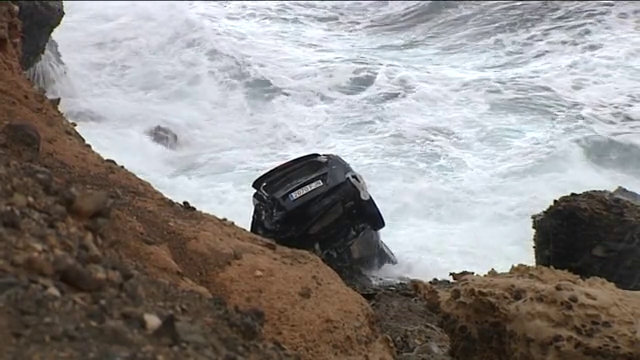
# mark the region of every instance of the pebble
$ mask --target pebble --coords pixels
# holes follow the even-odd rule
[[[7,209],[0,212],[0,225],[5,226],[3,227],[20,230],[21,228],[21,220],[20,215],[11,209]]]
[[[48,193],[50,192],[53,186],[53,176],[51,172],[47,169],[43,167],[36,165],[32,164],[28,164],[26,168],[28,174],[34,177],[34,178],[42,187],[45,192]]]
[[[258,270],[256,270],[254,274],[255,277],[263,277],[264,275],[264,273],[262,271]]]
[[[108,193],[104,191],[94,191],[92,192],[85,192],[76,196],[70,208],[70,212],[78,216],[85,218],[93,218],[93,217],[106,214],[110,201]]]
[[[177,333],[179,334],[180,340],[188,343],[195,344],[203,345],[207,344],[207,339],[204,337],[202,329],[196,325],[181,321],[177,321],[175,325]]]
[[[60,291],[55,287],[54,286],[50,286],[45,292],[45,294],[54,297],[60,297],[61,295]]]
[[[59,270],[60,280],[69,285],[83,291],[96,291],[102,289],[105,284],[106,275],[101,279],[99,273],[93,273],[89,270],[84,268],[77,264],[69,264],[63,267]]]
[[[155,314],[145,313],[143,316],[144,326],[147,331],[151,333],[158,329],[162,324],[162,320],[156,315]]]
[[[50,261],[43,256],[34,253],[27,256],[23,265],[25,269],[30,270],[34,272],[43,276],[50,276],[55,273],[53,265]]]
[[[9,201],[9,203],[19,208],[23,208],[27,206],[28,200],[27,202],[27,197],[20,193],[16,192]]]
[[[95,246],[94,237],[92,233],[88,232],[84,237],[82,241],[83,246],[86,248],[89,262],[96,263],[100,262],[102,258],[102,254],[96,245]]]

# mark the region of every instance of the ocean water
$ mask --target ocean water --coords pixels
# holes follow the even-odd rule
[[[247,229],[252,212],[251,183],[259,174],[290,158],[312,152],[338,153],[363,175],[387,222],[381,236],[398,257],[400,265],[382,269],[383,276],[446,277],[450,271],[506,270],[514,263],[533,263],[531,215],[541,211],[560,195],[592,189],[612,189],[619,185],[640,191],[640,2],[599,2],[297,2],[65,2],[66,18],[54,34],[67,71],[49,90],[52,96],[62,96],[61,109],[98,152],[124,165],[176,201],[187,200],[200,209],[230,219]],[[151,141],[144,132],[155,125],[169,126],[180,138],[180,147],[171,151]]]

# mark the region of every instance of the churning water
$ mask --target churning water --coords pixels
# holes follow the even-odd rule
[[[64,23],[53,33],[69,73],[52,91],[62,96],[61,108],[98,152],[124,165],[176,201],[187,200],[199,208],[248,227],[252,209],[250,184],[260,173],[288,159],[311,152],[337,152],[364,176],[386,219],[382,235],[402,263],[384,272],[428,279],[464,269],[483,273],[492,268],[504,270],[514,263],[533,263],[530,215],[544,209],[559,195],[591,189],[612,189],[618,185],[640,190],[640,2],[257,2],[223,1],[211,2],[66,2]],[[167,126],[178,134],[182,146],[172,151],[152,142],[144,132],[155,125]]]

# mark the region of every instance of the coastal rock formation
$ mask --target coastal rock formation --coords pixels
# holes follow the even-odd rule
[[[165,147],[170,149],[174,149],[178,144],[178,136],[173,131],[166,127],[158,125],[148,130],[146,133],[153,141]]]
[[[589,191],[579,194],[572,194],[559,198],[547,209],[541,213],[533,216],[534,239],[536,264],[569,271],[583,277],[601,277],[612,282],[622,289],[635,290],[640,289],[640,206],[632,200],[638,195],[620,187],[615,192],[605,191]]]
[[[640,293],[622,290],[601,278],[591,278],[584,280],[568,272],[541,267],[515,266],[506,274],[495,273],[485,276],[465,276],[446,292],[440,291],[427,284],[415,283],[416,287],[430,305],[439,309],[443,327],[451,341],[451,354],[454,359],[477,360],[520,360],[611,359],[630,360],[640,358],[640,345],[637,320],[640,316]]]
[[[52,32],[61,22],[64,15],[63,1],[12,1],[18,8],[18,16],[22,25],[22,42],[20,64],[23,70],[28,70],[39,61],[50,39]]]
[[[377,329],[373,312],[364,298],[346,286],[335,272],[310,253],[281,247],[251,234],[227,221],[178,204],[166,198],[149,184],[115,163],[104,159],[91,148],[45,96],[35,91],[24,75],[19,62],[20,24],[11,3],[0,3],[0,26],[6,30],[0,40],[0,126],[5,132],[20,136],[2,136],[0,176],[3,188],[1,212],[0,291],[4,291],[0,313],[4,342],[2,352],[12,358],[44,358],[65,352],[68,359],[85,359],[90,355],[102,358],[126,358],[127,354],[142,359],[222,358],[225,352],[252,359],[280,359],[296,353],[301,359],[392,359],[393,349]]]
[[[374,285],[366,289],[361,289],[361,293],[370,303],[376,315],[376,321],[383,333],[387,335],[395,350],[395,359],[406,360],[451,360],[452,358],[449,353],[449,338],[439,326],[440,322],[440,317],[429,309],[428,304],[416,289],[407,283]],[[444,281],[442,282],[431,282],[430,285],[445,291],[451,283]]]

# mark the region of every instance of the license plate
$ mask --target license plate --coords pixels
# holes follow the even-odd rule
[[[289,199],[293,201],[310,192],[322,186],[323,184],[322,180],[316,180],[316,181],[310,184],[306,185],[295,191],[290,193],[289,195]]]

